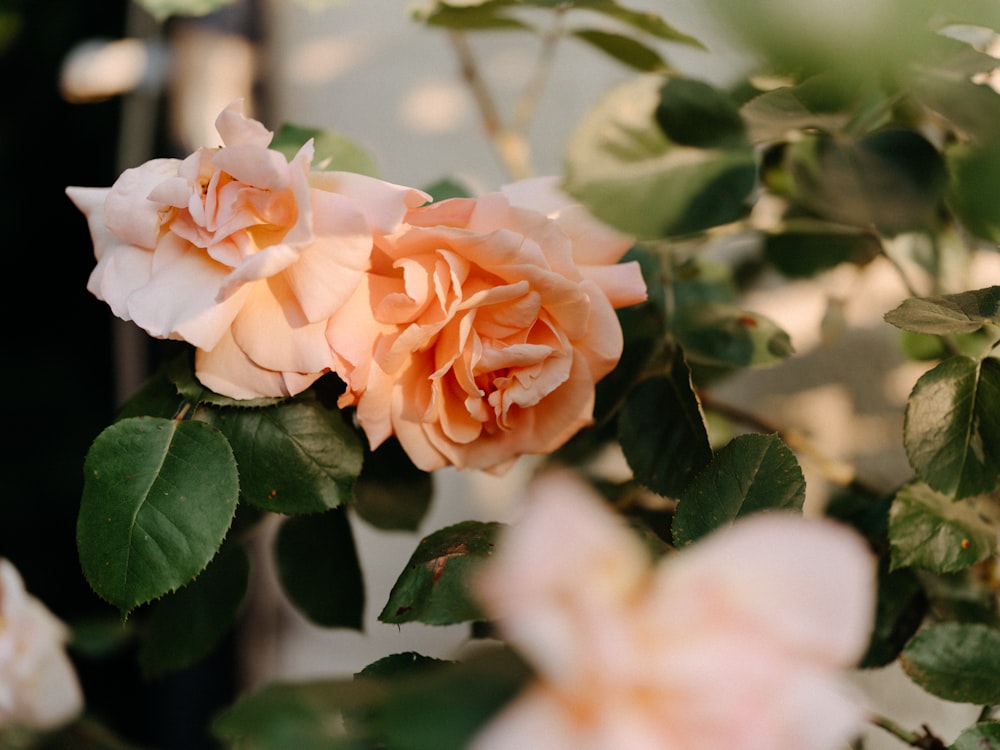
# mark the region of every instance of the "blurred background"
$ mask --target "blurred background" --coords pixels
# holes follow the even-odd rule
[[[114,610],[94,595],[80,572],[74,534],[87,448],[149,372],[158,351],[140,330],[112,318],[107,306],[85,290],[94,259],[85,220],[64,195],[66,185],[109,187],[123,169],[159,156],[184,156],[200,146],[219,143],[212,122],[227,103],[243,97],[246,112],[274,130],[284,122],[336,130],[369,151],[386,180],[423,188],[443,178],[460,179],[475,191],[491,190],[511,178],[491,144],[447,33],[412,20],[412,2],[241,0],[209,16],[159,22],[126,0],[0,0],[0,79],[8,82],[7,104],[0,109],[0,171],[5,183],[1,209],[10,273],[7,367],[2,368],[7,433],[0,504],[0,556],[9,557],[24,575],[27,587],[65,621],[122,632]],[[110,637],[103,652],[75,653],[90,711],[120,731],[125,740],[156,750],[213,748],[205,728],[216,711],[242,690],[274,676],[297,677],[354,671],[394,650],[447,654],[466,638],[465,630],[398,628],[378,623],[375,616],[420,535],[462,518],[501,518],[525,476],[518,469],[503,479],[444,471],[435,477],[438,495],[418,534],[378,532],[360,523],[354,527],[370,593],[366,633],[320,631],[286,605],[266,565],[255,571],[252,618],[210,658],[186,672],[147,682],[137,672],[133,644]],[[718,394],[755,407],[810,438],[822,453],[804,471],[821,489],[824,476],[857,463],[874,484],[888,489],[909,473],[899,438],[903,402],[920,368],[904,361],[880,315],[905,294],[893,277],[874,267],[863,276],[832,274],[820,284],[786,284],[748,300],[748,305],[787,327],[798,356],[779,372],[749,373]],[[573,126],[602,93],[634,72],[569,40],[561,46],[543,90],[529,140],[531,161],[539,174],[560,172],[563,145]],[[533,85],[539,51],[537,37],[508,32],[477,33],[471,50],[502,114],[510,117],[525,89]],[[711,45],[717,32],[694,0],[628,3],[661,11],[672,25],[708,43],[711,51],[669,47],[669,63],[693,76],[721,84],[736,80],[746,61],[728,47]],[[908,683],[880,692],[887,712],[902,721],[928,719],[928,706]],[[825,347],[819,332],[831,296],[845,299],[841,312],[851,333],[836,347]],[[869,347],[873,370],[891,374],[881,391],[864,382],[867,373],[846,370],[860,346]]]

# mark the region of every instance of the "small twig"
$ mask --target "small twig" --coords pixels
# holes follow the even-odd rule
[[[932,733],[926,724],[922,724],[920,733],[912,732],[904,729],[890,719],[880,716],[872,716],[870,722],[907,744],[920,750],[946,750],[946,744]]]

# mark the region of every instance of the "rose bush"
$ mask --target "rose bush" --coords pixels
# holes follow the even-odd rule
[[[500,540],[496,554],[473,583],[487,613],[496,620],[501,636],[531,662],[538,677],[479,734],[473,750],[512,750],[543,745],[550,750],[593,748],[666,749],[831,750],[859,733],[866,716],[844,675],[863,655],[873,627],[876,577],[874,556],[860,535],[834,522],[781,513],[760,513],[743,519],[654,564],[637,535],[579,479],[557,472],[537,480],[525,513]]]
[[[83,696],[74,667],[65,650],[69,635],[68,629],[43,603],[26,591],[21,575],[9,560],[0,557],[0,730],[7,726],[18,725],[41,729],[55,728],[74,719],[83,710]]]
[[[394,434],[415,464],[427,472],[447,465],[504,472],[519,455],[552,452],[593,419],[594,384],[617,364],[622,351],[622,332],[614,309],[644,301],[647,291],[637,262],[618,263],[633,244],[632,238],[605,226],[557,191],[555,178],[534,178],[476,198],[455,198],[411,209],[399,231],[377,239],[369,272],[351,300],[332,317],[327,333],[337,361],[334,368],[348,385],[340,406],[357,406],[357,418],[373,448]]]
[[[325,340],[326,320],[354,291],[368,265],[373,233],[393,231],[407,209],[427,201],[427,194],[358,174],[310,170],[315,147],[309,140],[290,161],[269,146],[274,135],[259,122],[242,116],[238,100],[221,112],[215,123],[224,146],[201,148],[184,160],[159,158],[124,172],[111,188],[68,187],[67,195],[87,217],[97,261],[87,288],[110,306],[116,316],[134,322],[154,337],[185,340],[196,347],[196,374],[203,384],[219,393],[238,399],[297,394],[331,368],[332,358]]]

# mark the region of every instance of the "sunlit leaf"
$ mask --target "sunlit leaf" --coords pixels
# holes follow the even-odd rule
[[[344,507],[329,510],[324,513],[290,517],[283,520],[274,543],[274,557],[278,578],[289,599],[306,618],[320,626],[362,629],[365,603],[364,581],[349,518]]]
[[[393,586],[386,604],[379,616],[380,621],[388,623],[422,622],[433,625],[448,625],[482,618],[478,606],[467,587],[469,574],[492,554],[496,537],[504,525],[496,522],[463,521],[439,530],[422,539]]]
[[[747,434],[736,437],[718,452],[711,461],[684,489],[679,498],[672,526],[673,541],[676,546],[686,545],[718,528],[748,514],[768,510],[801,510],[805,497],[805,480],[795,456],[776,435]]]
[[[234,3],[237,0],[136,0],[137,4],[148,11],[153,17],[161,21],[174,16],[183,16],[198,17],[212,13]]]
[[[645,379],[630,391],[619,418],[619,434],[622,451],[637,481],[657,493],[667,497],[677,497],[691,478],[711,460],[712,454],[701,406],[693,389],[690,372],[679,350],[675,355],[670,373]]]
[[[997,552],[997,530],[994,525],[983,518],[969,502],[956,501],[921,483],[909,483],[896,494],[890,513],[889,532],[893,568],[912,567],[943,573],[964,569]]]
[[[262,509],[282,513],[308,513],[326,510],[350,501],[354,483],[362,468],[363,451],[358,434],[346,423],[339,409],[328,407],[308,393],[266,408],[252,409],[226,408],[204,408],[196,416],[216,426],[228,437],[240,468],[241,499]]]
[[[154,603],[143,631],[138,656],[140,666],[147,677],[157,676],[189,667],[208,655],[227,631],[232,627],[247,590],[249,579],[249,561],[243,548],[237,544],[226,544],[197,578],[182,588]]]
[[[978,623],[937,623],[929,626],[917,633],[903,651],[900,661],[905,673],[918,685],[930,694],[949,701],[982,705],[1000,703],[1000,630]]]
[[[587,206],[597,217],[618,228],[642,238],[658,238],[693,233],[732,222],[748,214],[748,197],[755,184],[756,166],[751,148],[697,148],[670,143],[654,117],[659,104],[663,78],[649,74],[612,88],[580,122],[570,138],[567,148],[564,189]]]
[[[118,607],[124,617],[134,607],[181,587],[199,574],[218,551],[236,512],[239,488],[236,463],[227,439],[215,427],[199,422],[136,417],[122,420],[101,432],[86,455],[83,495],[77,522],[78,551],[85,576],[98,595]]]
[[[994,490],[1000,479],[1000,362],[989,357],[980,361],[966,356],[955,356],[944,361],[920,377],[912,390],[907,403],[904,426],[904,444],[908,458],[918,477],[935,490],[954,498],[963,498],[986,493]]]
[[[886,321],[901,329],[921,333],[941,335],[972,332],[977,330],[987,323],[1000,325],[1000,285],[953,294],[925,297],[914,297],[906,299],[897,307],[884,316]]]

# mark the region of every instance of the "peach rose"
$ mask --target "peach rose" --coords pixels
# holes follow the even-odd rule
[[[634,240],[605,226],[557,192],[555,178],[538,178],[517,183],[478,198],[452,199],[410,210],[400,230],[377,240],[371,269],[350,302],[333,317],[327,334],[338,361],[334,368],[348,385],[340,405],[357,405],[357,418],[373,448],[394,434],[416,466],[429,471],[448,465],[504,472],[519,455],[550,453],[593,420],[594,384],[615,366],[623,349],[622,332],[614,309],[644,301],[647,291],[637,263],[618,263]]]
[[[69,634],[67,628],[41,602],[26,591],[20,574],[9,560],[0,557],[0,727],[19,725],[40,729],[54,729],[72,720],[83,710],[83,697],[75,670],[65,650]]]
[[[408,209],[429,200],[427,194],[357,174],[309,170],[314,151],[311,140],[290,160],[269,147],[273,134],[259,122],[242,117],[238,100],[229,105],[215,121],[224,146],[200,149],[185,159],[155,159],[123,173],[111,188],[67,187],[68,196],[87,217],[97,261],[87,288],[123,319],[133,321],[154,337],[185,340],[196,347],[196,375],[206,387],[237,399],[291,395],[303,390],[333,365],[325,337],[326,320],[350,297],[368,266],[374,232],[392,232]]]
[[[474,585],[487,614],[495,620],[503,638],[534,666],[537,677],[486,725],[472,744],[472,750],[513,750],[543,746],[549,750],[718,750],[831,750],[843,747],[863,728],[866,714],[845,673],[864,655],[874,621],[876,575],[875,558],[860,535],[836,522],[781,513],[763,513],[748,517],[654,564],[638,538],[592,490],[574,477],[557,473],[539,479],[523,517],[510,527]]]

